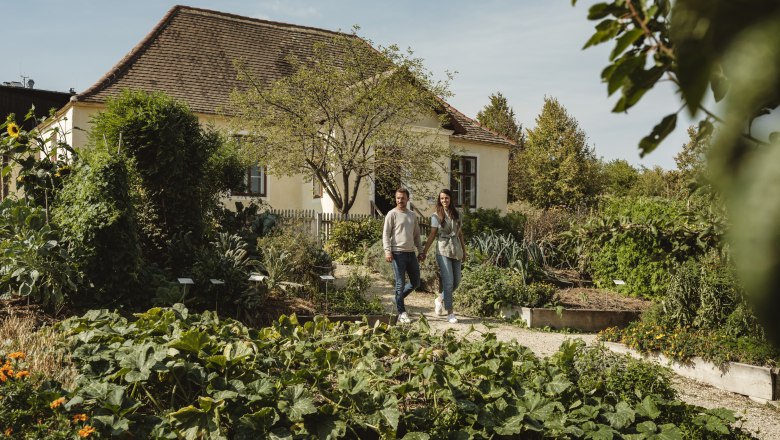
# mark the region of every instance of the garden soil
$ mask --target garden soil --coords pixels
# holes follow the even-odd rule
[[[414,322],[424,316],[433,331],[441,333],[452,328],[457,333],[472,338],[476,338],[487,332],[495,333],[498,340],[507,341],[515,340],[533,351],[537,356],[546,357],[558,351],[559,346],[567,339],[580,338],[588,344],[597,344],[596,334],[580,333],[567,333],[531,330],[496,320],[458,315],[459,323],[449,324],[445,316],[436,316],[433,311],[433,294],[425,292],[413,292],[405,301],[407,311]],[[731,409],[742,419],[743,427],[762,439],[773,440],[780,440],[780,408],[771,404],[762,404],[754,401],[747,397],[721,390],[674,374],[674,386],[682,401],[708,408],[721,407]],[[617,300],[593,289],[577,288],[564,292],[561,299],[564,304],[571,304],[579,308],[597,308],[601,306],[611,309],[643,310],[650,304],[645,301],[633,299]],[[388,313],[394,312],[392,302],[393,293],[391,284],[377,274],[372,273],[373,285],[369,294],[380,298]],[[338,265],[334,274],[337,280],[346,278],[357,267]],[[469,333],[473,325],[474,331]]]

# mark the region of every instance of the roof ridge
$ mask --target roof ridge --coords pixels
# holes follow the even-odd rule
[[[243,20],[256,23],[266,24],[284,27],[289,27],[298,29],[315,31],[330,34],[346,36],[354,36],[353,34],[345,32],[319,28],[311,26],[307,26],[284,22],[263,19],[225,12],[208,9],[182,5],[178,5],[173,8],[177,8],[194,11]]]
[[[252,23],[269,25],[303,30],[335,35],[354,36],[353,34],[312,27],[261,19],[213,10],[182,5],[174,5],[141,41],[137,44],[118,62],[89,88],[82,92],[73,96],[71,100],[78,101],[91,96],[97,93],[107,85],[114,78],[123,72],[132,62],[136,58],[141,55],[144,51],[166,27],[177,13],[181,11],[190,11],[213,15],[231,19],[238,19]]]
[[[506,136],[491,129],[481,124],[478,120],[470,118],[447,102],[442,100],[452,111],[458,114],[469,121],[469,122],[474,123],[477,127],[489,132],[507,141],[512,145],[517,146],[517,142],[512,140]]]

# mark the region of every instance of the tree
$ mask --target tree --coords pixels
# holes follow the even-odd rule
[[[248,132],[244,142],[249,158],[268,167],[269,173],[279,175],[301,175],[317,179],[340,212],[348,213],[355,203],[361,184],[368,179],[396,181],[400,179],[411,188],[428,189],[446,167],[450,153],[448,143],[435,135],[437,129],[421,130],[413,126],[422,116],[440,114],[438,124],[444,123],[444,112],[439,97],[449,96],[447,81],[434,81],[420,59],[401,52],[395,46],[375,48],[354,33],[348,35],[340,34],[327,42],[314,44],[310,59],[299,59],[293,54],[287,58],[292,74],[271,84],[264,83],[239,61],[235,64],[247,86],[247,91],[233,93],[232,100],[238,126]]]
[[[513,109],[509,106],[506,98],[499,92],[489,96],[490,103],[477,113],[477,121],[483,126],[503,136],[512,141],[515,144],[510,148],[508,177],[509,189],[508,197],[510,202],[520,199],[519,194],[515,194],[511,188],[515,188],[524,177],[522,165],[518,160],[524,144],[525,138],[521,125],[517,123]],[[518,184],[513,184],[513,182],[518,182]]]
[[[536,118],[536,126],[528,132],[524,151],[519,158],[527,178],[514,190],[534,205],[541,208],[560,207],[572,208],[584,204],[590,203],[598,192],[597,163],[593,148],[587,145],[585,132],[579,128],[578,123],[555,98],[546,97],[541,113]]]
[[[243,168],[236,164],[236,155],[224,144],[224,140],[212,130],[203,129],[187,105],[161,93],[150,93],[139,91],[125,91],[119,96],[108,101],[105,110],[93,118],[89,144],[94,148],[106,150],[113,154],[122,154],[131,159],[132,174],[137,176],[137,209],[146,256],[160,261],[151,254],[161,250],[172,236],[190,233],[196,243],[204,240],[208,229],[208,218],[216,208],[216,194],[239,181]]]
[[[613,111],[626,111],[660,80],[666,79],[677,85],[683,105],[672,104],[677,110],[663,118],[639,144],[642,154],[650,153],[675,127],[678,112],[687,109],[693,116],[702,111],[707,117],[698,129],[710,134],[717,123],[718,132],[708,159],[709,175],[725,202],[732,225],[730,236],[737,266],[755,310],[770,337],[780,342],[780,322],[773,315],[780,307],[780,236],[780,199],[776,196],[780,185],[780,134],[772,129],[778,123],[763,119],[780,105],[780,3],[769,0],[748,0],[737,2],[729,0],[655,0],[651,1],[615,0],[595,4],[589,10],[588,19],[599,21],[594,34],[584,47],[615,41],[609,64],[601,73],[610,94],[620,89],[621,95]],[[715,101],[723,101],[718,114],[704,106],[709,89]],[[765,121],[765,135],[757,134],[754,129]]]
[[[605,193],[616,196],[624,196],[628,194],[639,179],[639,171],[623,159],[616,159],[609,162],[602,164],[601,171],[601,179],[602,179]]]

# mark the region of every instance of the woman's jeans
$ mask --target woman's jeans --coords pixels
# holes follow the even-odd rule
[[[392,263],[395,281],[395,302],[399,314],[406,312],[405,308],[404,299],[415,289],[419,287],[420,283],[420,269],[416,254],[413,252],[393,252],[392,255],[393,258]],[[409,283],[404,284],[406,274],[408,275]]]
[[[460,283],[461,279],[461,261],[459,260],[446,257],[437,254],[436,258],[440,271],[441,275],[442,291],[444,307],[450,314],[453,309],[453,293]]]

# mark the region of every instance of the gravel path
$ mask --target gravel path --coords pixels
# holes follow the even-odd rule
[[[459,315],[459,323],[450,325],[445,316],[436,316],[433,312],[433,294],[421,292],[413,292],[405,301],[406,309],[413,321],[424,315],[434,332],[441,332],[453,328],[457,333],[466,335],[472,325],[477,332],[472,333],[471,337],[479,337],[479,333],[494,332],[500,341],[516,341],[532,350],[537,356],[546,357],[556,352],[562,342],[568,339],[582,339],[588,344],[596,344],[596,335],[583,333],[571,334],[536,331],[497,321]],[[761,439],[780,440],[780,408],[771,404],[762,404],[754,401],[747,397],[718,389],[705,384],[675,375],[674,384],[680,399],[686,402],[708,408],[722,407],[730,409],[743,419],[743,427],[757,435]],[[394,312],[392,301],[392,286],[377,274],[372,274],[373,286],[370,293],[380,298],[388,312]],[[337,279],[344,279],[353,267],[338,265],[335,274]]]

